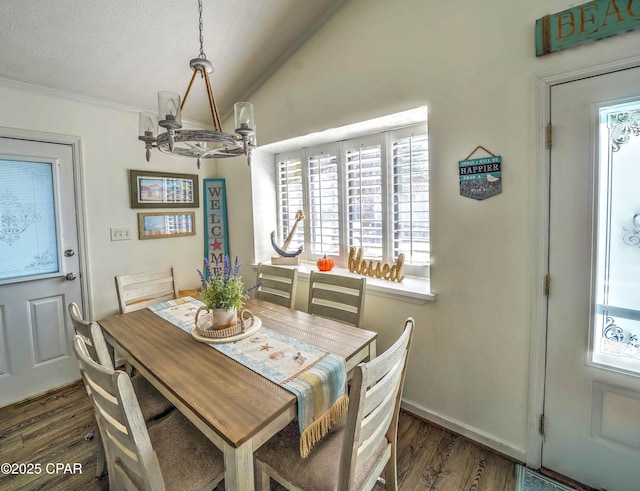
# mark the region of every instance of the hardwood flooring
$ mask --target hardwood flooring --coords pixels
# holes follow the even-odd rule
[[[92,408],[82,382],[78,383],[32,400],[0,409],[0,463],[23,463],[40,464],[41,472],[30,475],[7,475],[0,472],[0,490],[79,490],[100,491],[108,489],[108,478],[95,479],[96,452],[95,441],[85,439],[86,435],[97,430]],[[407,491],[422,490],[445,491],[513,491],[515,487],[515,466],[513,462],[467,440],[428,423],[402,411],[399,424],[398,471],[399,490]],[[79,464],[82,472],[72,473],[73,467],[58,471],[49,464]],[[272,482],[272,491],[284,489]],[[377,485],[376,490],[383,490],[385,486]]]

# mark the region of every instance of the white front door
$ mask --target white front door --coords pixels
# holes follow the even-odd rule
[[[71,145],[39,142],[13,138],[0,138],[0,407],[63,385],[79,378],[76,361],[71,349],[72,327],[65,307],[71,302],[77,302],[82,309],[75,199],[73,154]]]
[[[595,488],[613,491],[638,491],[640,486],[640,67],[551,87],[551,121],[553,129],[550,176],[549,259],[550,289],[548,300],[547,346],[542,466]]]

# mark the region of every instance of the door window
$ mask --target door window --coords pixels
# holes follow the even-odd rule
[[[640,123],[640,101],[600,109],[600,154],[597,223],[598,237],[596,297],[593,332],[594,336],[593,362],[600,364],[640,374]]]
[[[0,159],[0,284],[35,278],[59,273],[59,254],[55,201],[53,164],[49,162],[25,161]]]

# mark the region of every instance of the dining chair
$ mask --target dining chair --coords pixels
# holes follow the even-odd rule
[[[297,422],[291,423],[256,451],[254,459],[255,467],[256,489],[262,491],[270,490],[270,477],[288,489],[309,491],[324,490],[371,490],[382,473],[388,490],[397,490],[397,466],[396,459],[398,416],[408,357],[414,330],[414,320],[408,317],[401,335],[389,349],[375,359],[355,367],[349,397],[347,416],[316,444],[306,459],[301,458],[299,448],[299,432]]]
[[[146,425],[128,373],[108,368],[92,360],[82,337],[75,334],[73,344],[83,379],[89,390],[106,453],[110,489],[168,490],[213,489],[224,478],[224,463],[222,453],[192,424],[178,410]],[[96,340],[95,346],[99,358],[109,357],[106,347]]]
[[[84,320],[77,304],[72,302],[68,306],[68,310],[76,335],[81,336],[91,359],[109,369],[114,369],[114,351],[112,346],[108,345],[104,339],[100,325]],[[140,404],[144,421],[151,421],[164,415],[174,409],[173,405],[141,375],[136,375],[130,379],[135,392]],[[96,474],[99,478],[104,471],[106,457],[101,439],[100,432],[94,432],[97,448],[97,461]],[[105,347],[101,359],[96,349],[96,343]],[[87,390],[90,398],[90,387],[86,385]]]
[[[114,349],[105,341],[101,328],[98,324],[84,320],[81,315],[78,305],[73,302],[69,304],[68,309],[76,334],[81,336],[85,342],[89,354],[93,360],[109,369],[115,369]],[[141,405],[143,416],[145,421],[149,421],[159,417],[175,408],[152,384],[141,375],[137,374],[131,378],[132,384]],[[104,345],[109,356],[100,358],[96,350],[96,342]]]
[[[364,307],[366,277],[351,277],[316,271],[310,272],[309,286],[308,309],[309,313],[341,321],[359,327],[361,326]]]
[[[257,283],[261,285],[256,289],[255,297],[259,299],[263,300],[293,309],[295,306],[295,299],[297,283],[297,268],[290,268],[259,263],[257,273]]]
[[[173,266],[169,269],[126,275],[116,275],[115,280],[120,312],[125,313],[140,310],[154,304],[174,299],[179,297],[175,281]]]

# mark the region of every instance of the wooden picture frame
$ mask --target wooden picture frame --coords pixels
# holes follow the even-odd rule
[[[199,208],[199,180],[198,175],[134,170],[129,170],[130,203],[132,208]]]
[[[148,213],[138,213],[138,231],[140,240],[186,236],[196,235],[195,212],[150,212]]]

